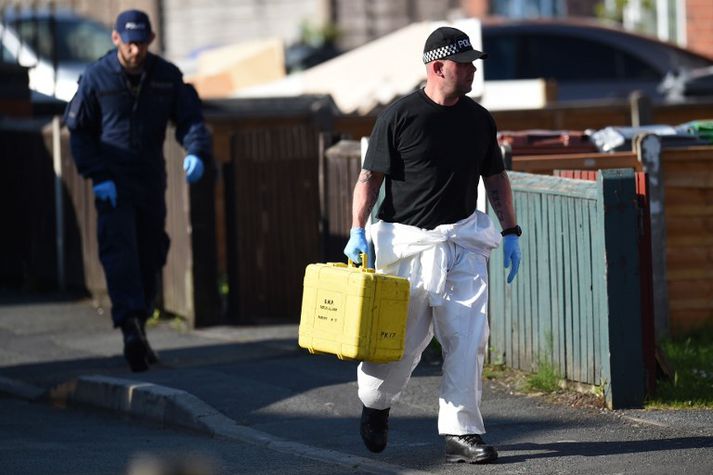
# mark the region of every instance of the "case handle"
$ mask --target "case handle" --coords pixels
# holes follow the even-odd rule
[[[362,264],[361,263],[361,268],[364,272],[368,271],[367,267],[368,259],[367,253],[360,253],[361,260]],[[354,263],[349,257],[348,260],[348,267],[357,267]]]

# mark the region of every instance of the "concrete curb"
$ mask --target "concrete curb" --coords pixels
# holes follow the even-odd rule
[[[45,390],[39,387],[19,381],[0,376],[0,393],[5,393],[20,399],[32,401],[38,400],[44,396]]]
[[[123,379],[97,375],[81,377],[59,385],[49,391],[48,398],[55,402],[93,406],[127,414],[139,418],[146,419],[166,425],[176,426],[214,435],[210,423],[206,419],[224,416],[188,392],[141,381]]]
[[[276,437],[249,427],[240,425],[193,395],[185,391],[149,383],[96,375],[80,377],[51,389],[47,395],[51,401],[67,404],[86,405],[115,411],[139,418],[161,423],[166,426],[179,427],[196,431],[215,437],[221,437],[271,449],[283,453],[337,465],[353,470],[371,473],[424,475],[428,473],[336,451],[314,447]]]

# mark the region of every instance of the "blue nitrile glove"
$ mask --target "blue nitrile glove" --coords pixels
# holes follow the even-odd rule
[[[365,229],[360,227],[355,227],[350,230],[350,238],[344,250],[344,254],[356,264],[361,264],[361,253],[368,253],[368,245],[365,234]]]
[[[504,265],[505,268],[511,267],[509,274],[507,278],[507,283],[511,283],[517,274],[519,268],[521,257],[521,251],[519,245],[519,237],[515,235],[508,235],[503,237]]]
[[[203,163],[201,159],[195,155],[190,154],[185,157],[184,161],[183,166],[187,181],[190,183],[196,183],[202,176],[204,171],[204,167]]]
[[[114,208],[116,207],[117,197],[117,193],[115,184],[113,180],[107,180],[94,185],[93,190],[95,198],[103,201],[108,200]]]

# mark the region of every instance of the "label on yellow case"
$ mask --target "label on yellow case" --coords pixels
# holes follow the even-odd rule
[[[319,325],[322,328],[333,331],[338,325],[340,329],[343,323],[344,305],[344,294],[331,291],[317,290],[317,302],[315,326]]]

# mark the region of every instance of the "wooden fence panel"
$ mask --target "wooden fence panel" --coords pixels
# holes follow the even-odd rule
[[[505,272],[502,268],[502,249],[496,249],[491,257],[490,280],[491,361],[531,372],[545,361],[559,369],[561,378],[593,385],[603,385],[609,406],[622,407],[641,404],[644,394],[644,379],[636,239],[638,218],[636,205],[633,173],[622,170],[603,171],[604,177],[595,182],[533,175],[511,172],[516,208],[525,233],[521,239],[524,259],[519,275],[511,285],[505,284]]]
[[[167,205],[166,231],[171,241],[166,265],[162,272],[162,290],[163,308],[167,311],[187,318],[192,328],[195,321],[195,311],[193,297],[193,257],[191,242],[189,187],[185,181],[182,165],[180,146],[172,140],[172,132],[169,128],[167,135],[168,139],[163,147],[166,158],[167,184],[166,199]]]
[[[645,172],[635,172],[635,178],[636,194],[639,214],[637,247],[639,251],[639,272],[641,303],[641,321],[644,363],[646,370],[647,393],[652,395],[656,387],[655,333],[654,327],[652,245],[651,219],[649,209],[648,178]],[[598,172],[586,170],[555,170],[555,176],[593,181],[598,180]],[[589,229],[589,234],[584,230],[583,236],[588,240],[594,230]],[[587,275],[583,275],[584,280],[591,278]],[[591,354],[591,348],[588,348],[588,354]],[[588,282],[584,282],[585,289]]]
[[[201,327],[223,323],[224,316],[222,312],[218,292],[218,284],[216,224],[214,181],[215,169],[213,162],[206,162],[204,175],[198,183],[191,185],[187,184],[182,166],[185,151],[173,138],[173,129],[168,129],[164,151],[166,160],[167,182],[166,200],[167,206],[166,230],[171,240],[171,244],[166,265],[162,272],[162,306],[164,310],[185,317],[191,327]]]
[[[97,218],[91,181],[84,178],[78,173],[72,157],[69,141],[69,131],[63,127],[60,138],[61,148],[62,180],[65,191],[65,245],[66,261],[70,263],[81,263],[80,267],[73,265],[67,265],[67,284],[71,287],[85,288],[89,293],[94,301],[95,305],[108,307],[110,303],[103,269],[99,260],[97,236]],[[52,141],[51,128],[47,127],[45,131],[45,142],[49,148]]]
[[[305,265],[319,260],[319,242],[318,130],[310,124],[285,128],[239,130],[232,140],[232,197],[228,202],[233,206],[229,213],[232,217],[228,241],[233,250],[229,253],[230,313],[241,322],[278,321],[298,321]]]
[[[325,202],[326,214],[324,258],[328,261],[345,261],[343,250],[349,237],[349,232],[352,222],[352,198],[354,187],[361,169],[360,157],[361,153],[360,143],[356,141],[349,141],[343,140],[326,151],[325,178]]]
[[[4,229],[0,236],[0,287],[39,289],[56,288],[56,261],[54,207],[54,177],[52,157],[42,141],[42,125],[34,121],[16,119],[12,121],[0,121],[0,162],[4,168],[0,178],[0,213]]]
[[[670,312],[670,329],[672,334],[683,334],[713,323],[713,245],[713,160],[713,147],[695,147],[684,149],[665,149],[662,153],[663,180],[665,191],[665,221],[667,244],[666,259]]]
[[[582,222],[587,222],[587,232],[592,226],[588,223],[597,217],[592,208],[583,209],[578,203],[585,202],[597,203],[595,183],[561,179],[553,181],[521,173],[511,173],[519,221],[526,232],[520,240],[525,258],[518,278],[510,285],[504,285],[505,272],[501,269],[502,251],[498,248],[491,258],[491,301],[493,336],[491,355],[496,362],[501,361],[516,368],[531,371],[538,366],[539,359],[545,357],[561,370],[562,378],[582,381],[581,373],[587,362],[582,359],[588,353],[581,351],[579,337],[585,328],[580,329],[579,315],[584,307],[593,305],[591,296],[585,306],[581,301],[576,276],[592,275],[592,264],[582,257],[591,250],[579,248],[584,246]],[[583,335],[581,341],[585,346],[590,335]],[[510,323],[507,329],[501,323]]]

